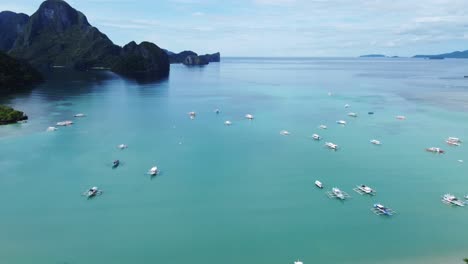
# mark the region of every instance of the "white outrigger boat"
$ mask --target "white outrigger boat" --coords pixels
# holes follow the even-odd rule
[[[119,147],[118,148],[122,150],[127,148],[129,147],[125,144],[121,144],[117,146]]]
[[[461,138],[454,137],[450,137],[446,140],[448,141],[457,142],[457,143],[461,143],[463,142],[459,139]]]
[[[246,114],[245,117],[246,119],[253,120],[254,118],[255,117],[251,114]]]
[[[372,213],[373,212],[377,215],[382,215],[391,216],[397,213],[393,210],[379,203],[376,204],[375,203],[371,209]]]
[[[314,140],[319,140],[322,138],[317,134],[313,134],[312,137]]]
[[[336,123],[342,125],[346,125],[347,123],[347,122],[343,120],[340,120],[336,121]]]
[[[102,194],[102,190],[99,190],[98,187],[94,186],[84,193],[82,194],[88,198],[91,198]]]
[[[429,147],[431,148],[426,148],[427,153],[428,152],[440,154],[444,154],[445,152],[445,151],[439,148],[435,147]]]
[[[351,112],[347,114],[349,115],[347,116],[353,117],[357,117],[357,114],[353,112]]]
[[[323,189],[323,185],[322,182],[321,182],[317,180],[316,179],[315,184],[318,188]]]
[[[327,126],[322,124],[322,125],[319,126],[320,129],[327,129]]]
[[[223,123],[227,126],[233,125],[232,124],[232,122],[228,120]]]
[[[280,134],[286,136],[290,135],[290,132],[286,130],[282,130],[281,129]]]
[[[158,168],[156,167],[158,166],[155,166],[151,168],[148,173],[149,174],[152,176],[154,176],[158,174],[159,172]]]
[[[379,140],[373,139],[369,141],[371,142],[370,143],[374,144],[375,145],[381,145],[381,142]]]
[[[325,145],[327,147],[330,149],[334,150],[338,150],[338,145],[335,144],[330,142],[326,142]]]
[[[65,121],[57,122],[56,125],[59,126],[69,126],[73,124],[73,121],[67,120]]]
[[[196,112],[192,111],[188,113],[188,114],[191,120],[192,119],[193,120],[196,116]]]
[[[464,202],[453,195],[451,194],[445,194],[442,198],[442,202],[448,205],[451,205],[463,207],[465,204],[465,202]]]
[[[77,113],[79,114],[75,114],[74,117],[85,117],[86,115],[82,113]]]
[[[51,126],[52,127],[48,127],[46,131],[51,132],[58,130],[58,128]]]
[[[351,197],[347,194],[347,193],[340,190],[339,188],[335,187],[331,189],[333,190],[327,192],[328,197],[331,198],[336,198],[340,200],[345,200]]]
[[[376,191],[370,187],[362,184],[361,185],[357,185],[356,188],[353,189],[354,191],[362,195],[367,194],[371,195],[375,195],[376,193]]]

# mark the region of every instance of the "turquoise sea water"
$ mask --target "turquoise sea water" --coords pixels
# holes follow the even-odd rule
[[[71,73],[56,71],[48,82],[27,93],[0,101],[25,111],[31,117],[28,123],[0,127],[0,263],[18,264],[75,263],[246,263],[285,264],[300,258],[306,263],[462,263],[461,259],[468,256],[468,208],[452,208],[441,203],[440,198],[447,191],[461,197],[468,193],[468,146],[448,147],[444,139],[452,135],[468,140],[468,78],[468,60],[362,59],[228,59],[200,68],[188,68],[182,65],[172,65],[170,79],[155,83],[139,83],[104,72]],[[376,201],[397,210],[397,215],[390,218],[376,216],[369,210]],[[54,132],[45,132],[45,128],[82,112],[88,116]],[[329,199],[324,193],[336,185],[353,197],[345,202]],[[351,190],[358,184],[368,184],[379,192],[375,197],[361,196]],[[104,191],[102,196],[89,200],[80,195],[94,184]],[[431,145],[447,150],[446,155],[433,155],[423,150]],[[324,149],[324,141],[336,142],[342,149],[335,152]],[[146,173],[155,164],[161,169],[161,175],[151,179]],[[325,139],[317,143],[309,137],[317,132]],[[326,188],[320,191],[313,184],[318,178]],[[368,142],[374,138],[381,140],[383,146],[374,146]],[[122,164],[116,169],[111,168],[113,159],[120,159]],[[197,111],[196,120],[189,120],[188,111]],[[243,118],[248,112],[256,116],[252,122]],[[344,127],[335,124],[340,118],[349,123]],[[406,115],[407,121],[397,121],[395,115]],[[291,131],[291,136],[280,136],[279,130]],[[116,148],[122,142],[130,147],[122,151]],[[347,116],[348,111],[360,115],[354,119]],[[230,119],[234,124],[228,128],[222,123]],[[328,130],[318,130],[320,124],[328,125]],[[218,116],[213,112],[217,107],[222,111]]]

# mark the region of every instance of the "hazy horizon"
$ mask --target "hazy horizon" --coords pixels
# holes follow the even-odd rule
[[[388,56],[410,57],[417,54],[436,54],[468,49],[468,33],[464,32],[468,26],[468,1],[458,0],[430,0],[425,2],[396,0],[391,2],[380,0],[359,0],[351,2],[344,0],[246,0],[218,3],[214,0],[163,0],[156,3],[146,0],[135,3],[130,0],[68,0],[69,4],[86,15],[90,23],[108,36],[116,44],[123,45],[133,40],[137,42],[150,41],[163,48],[176,52],[192,50],[202,54],[220,51],[224,57],[354,57],[365,54],[384,54]],[[0,11],[8,10],[33,15],[43,0],[18,0],[14,2],[0,2]]]

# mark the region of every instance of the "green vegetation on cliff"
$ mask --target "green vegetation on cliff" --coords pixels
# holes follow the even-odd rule
[[[1,105],[0,106],[0,125],[2,125],[14,123],[19,122],[17,121],[27,120],[28,118],[23,112],[15,110],[13,108]]]
[[[27,63],[13,58],[1,52],[0,53],[0,94],[12,93],[19,89],[42,81],[42,77],[40,73]]]

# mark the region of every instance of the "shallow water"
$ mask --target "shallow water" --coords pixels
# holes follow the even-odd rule
[[[157,83],[137,83],[105,72],[69,73],[57,70],[48,82],[27,93],[0,101],[25,111],[31,119],[28,123],[0,127],[0,199],[3,203],[0,224],[0,262],[5,263],[197,263],[289,263],[298,258],[307,263],[459,263],[468,255],[467,208],[451,208],[439,202],[442,194],[449,192],[461,196],[468,194],[468,146],[448,147],[443,140],[452,135],[468,140],[468,79],[463,79],[468,65],[468,60],[370,59],[228,59],[198,69],[172,64],[170,78]],[[374,202],[380,202],[398,211],[396,216],[389,218],[376,216],[369,210]],[[336,185],[353,197],[345,202],[329,199],[324,193]],[[351,189],[362,183],[374,187],[378,193],[374,198],[359,195]],[[80,194],[95,184],[105,192],[101,196],[88,200]],[[52,132],[44,132],[47,127],[66,119],[73,119],[75,124]],[[424,147],[439,146],[448,151],[444,156],[425,153]],[[336,142],[341,149],[335,152],[323,148],[324,141]],[[155,164],[161,169],[161,175],[151,178],[146,173]],[[318,132],[325,140],[316,143],[309,137]],[[318,179],[324,183],[325,190],[316,189],[313,182]],[[373,137],[383,142],[380,147],[368,143]],[[113,159],[120,159],[122,165],[112,170]],[[87,117],[74,120],[73,114],[84,112]],[[248,112],[256,116],[251,122],[243,118]],[[345,127],[335,124],[341,118],[349,123]],[[192,121],[187,114],[195,110],[198,116]],[[290,130],[291,136],[280,136],[280,130]],[[122,151],[116,148],[122,142],[130,147]],[[408,120],[396,120],[395,115],[406,115]],[[351,111],[358,113],[357,119],[346,116]],[[327,124],[328,130],[318,130],[319,124]],[[222,123],[229,119],[234,123],[228,127]],[[213,111],[217,108],[222,110],[218,116]]]

